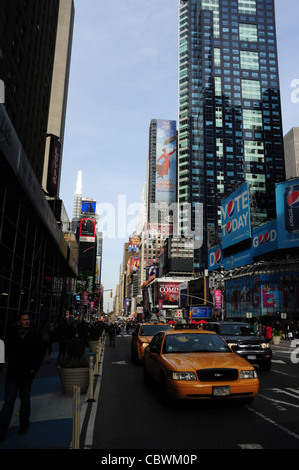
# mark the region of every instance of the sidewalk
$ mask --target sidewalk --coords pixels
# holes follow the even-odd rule
[[[18,415],[19,403],[19,399],[16,400],[14,415],[12,419],[4,441],[0,444],[0,450],[5,449],[69,449],[72,441],[73,411],[73,397],[63,396],[60,380],[58,376],[57,368],[58,364],[57,353],[54,346],[50,363],[44,362],[40,368],[33,383],[31,391],[31,408],[30,427],[27,433],[23,435],[18,435],[19,423]],[[3,370],[0,379],[0,409],[2,408],[4,393],[4,382],[5,374]],[[86,396],[81,394],[81,409]]]

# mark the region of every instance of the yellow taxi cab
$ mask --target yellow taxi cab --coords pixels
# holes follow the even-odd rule
[[[142,363],[144,351],[156,333],[162,330],[170,330],[170,325],[163,323],[138,323],[132,335],[131,344],[131,356],[133,360],[137,363]]]
[[[177,330],[161,331],[154,336],[144,353],[144,376],[147,383],[154,381],[160,386],[160,397],[165,404],[169,404],[175,399],[187,400],[214,399],[240,399],[245,403],[251,402],[258,393],[259,382],[255,368],[247,361],[232,351],[222,338],[215,333],[202,330]]]

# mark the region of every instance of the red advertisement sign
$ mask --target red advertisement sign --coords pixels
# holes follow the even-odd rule
[[[158,283],[158,285],[157,300],[160,306],[160,301],[162,301],[163,305],[178,305],[179,303],[179,296],[178,298],[179,293],[178,289],[179,283],[171,282],[160,282],[162,283]]]
[[[217,309],[221,309],[222,307],[222,291],[220,290],[215,290],[215,308]]]

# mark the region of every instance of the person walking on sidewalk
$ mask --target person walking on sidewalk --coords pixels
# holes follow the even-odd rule
[[[109,333],[110,346],[115,347],[116,328],[116,325],[112,324],[109,326],[108,335]]]
[[[30,410],[30,392],[33,379],[43,360],[43,354],[44,352],[42,340],[36,329],[30,327],[30,317],[27,313],[22,313],[18,316],[17,327],[12,330],[5,341],[5,347],[6,357],[8,361],[5,380],[5,392],[4,403],[0,415],[0,443],[4,439],[13,414],[15,402],[18,392],[20,397],[20,408],[19,413],[20,427],[18,433],[23,434],[27,432],[29,428]]]

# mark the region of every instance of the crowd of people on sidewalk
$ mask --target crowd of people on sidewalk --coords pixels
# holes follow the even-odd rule
[[[254,330],[258,336],[263,336],[267,341],[271,342],[273,335],[275,331],[279,332],[280,336],[284,340],[290,341],[294,339],[299,339],[299,321],[296,322],[292,320],[285,320],[281,321],[277,320],[274,322],[263,324],[258,321],[254,322]]]

